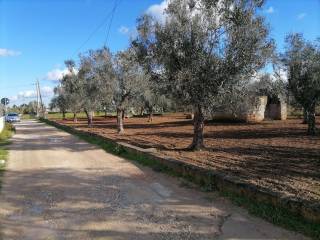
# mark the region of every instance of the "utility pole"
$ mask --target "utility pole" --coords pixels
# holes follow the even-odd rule
[[[36,87],[36,91],[37,101],[36,105],[37,103],[36,108],[36,117],[39,117],[39,106],[40,108],[39,103],[39,97],[38,84],[38,80],[37,80],[35,85]]]
[[[37,117],[43,117],[44,113],[43,104],[41,92],[40,87],[39,81],[37,79],[36,85],[37,101]]]
[[[44,108],[42,107],[44,107],[42,99],[41,91],[39,81],[38,82],[38,88],[39,92],[40,104],[41,113],[41,117],[44,117]]]

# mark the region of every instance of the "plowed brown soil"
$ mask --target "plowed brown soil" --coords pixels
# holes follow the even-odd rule
[[[154,147],[158,149],[160,155],[172,157],[179,160],[239,177],[243,181],[253,184],[260,188],[272,190],[287,196],[292,196],[307,200],[320,201],[320,135],[310,137],[306,133],[306,125],[301,124],[301,119],[291,119],[284,121],[265,121],[258,124],[236,123],[221,123],[207,122],[205,128],[205,140],[206,150],[195,152],[184,150],[191,142],[193,129],[191,120],[187,120],[183,114],[172,114],[168,115],[155,117],[152,123],[147,122],[147,118],[131,118],[125,119],[125,134],[118,135],[116,131],[116,119],[99,117],[94,119],[94,127],[88,129],[85,119],[80,119],[77,124],[70,120],[63,121],[55,119],[59,122],[85,131],[97,133],[106,137],[146,148]],[[320,125],[320,119],[317,119],[317,124]]]

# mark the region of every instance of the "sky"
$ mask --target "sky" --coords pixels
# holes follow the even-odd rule
[[[68,59],[78,60],[79,53],[84,53],[90,49],[100,48],[105,44],[114,52],[125,49],[128,45],[130,37],[134,32],[137,18],[142,14],[147,12],[161,18],[162,12],[166,5],[166,1],[160,0],[0,0],[0,98],[8,97],[12,105],[35,100],[35,82],[39,80],[41,90],[45,103],[48,103],[53,95],[53,88],[66,70],[63,62]],[[283,51],[285,37],[288,33],[295,32],[303,33],[306,39],[313,40],[320,36],[320,0],[267,0],[261,12],[266,18],[266,22],[270,25],[271,37],[275,39],[278,51]]]

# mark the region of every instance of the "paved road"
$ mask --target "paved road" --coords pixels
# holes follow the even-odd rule
[[[0,239],[22,239],[26,240],[49,239],[111,239],[115,240],[134,239],[138,240],[151,239],[179,239],[183,240],[194,239],[304,239],[303,237],[276,227],[259,219],[249,216],[246,211],[233,206],[228,201],[213,194],[206,194],[190,188],[182,187],[178,180],[137,165],[121,158],[111,155],[96,147],[52,127],[33,121],[24,121],[16,126],[17,132],[13,139],[7,169],[4,178],[3,188],[0,197],[0,218],[1,234]]]

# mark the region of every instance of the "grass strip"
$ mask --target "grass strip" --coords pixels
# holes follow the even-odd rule
[[[249,198],[236,194],[229,192],[220,192],[221,195],[231,200],[232,203],[243,208],[247,209],[249,213],[255,216],[259,217],[268,221],[275,225],[280,226],[286,229],[300,233],[301,233],[314,239],[320,240],[320,224],[318,223],[307,221],[300,216],[292,213],[285,209],[280,207],[276,207],[272,204],[256,202]]]
[[[5,170],[6,162],[8,158],[8,154],[7,145],[11,144],[9,140],[15,131],[15,130],[12,124],[6,123],[4,128],[0,134],[0,175],[0,190],[1,188],[2,182],[2,178]]]

